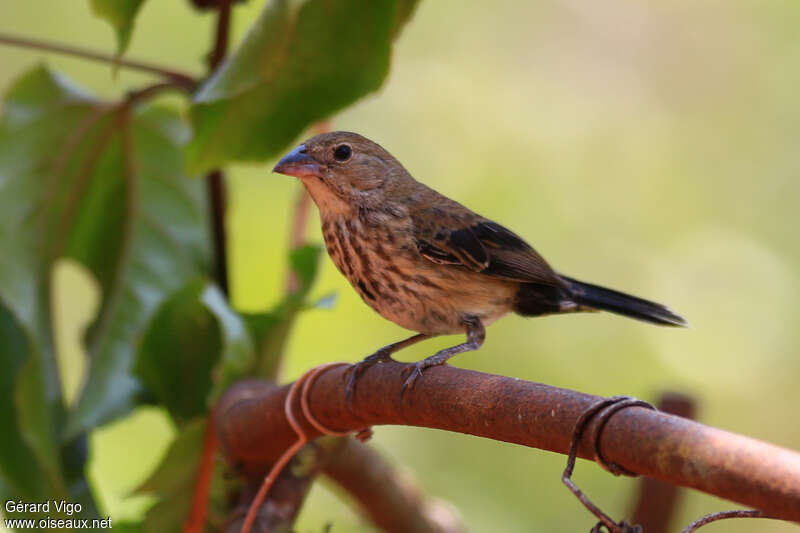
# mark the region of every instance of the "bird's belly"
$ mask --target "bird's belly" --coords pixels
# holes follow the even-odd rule
[[[376,268],[362,279],[348,279],[367,304],[385,318],[407,329],[433,335],[461,333],[465,331],[464,317],[477,317],[487,326],[511,310],[515,290],[511,283],[484,277],[480,280],[459,280],[460,276],[443,276],[438,273],[416,271],[405,280],[392,280],[394,272]]]
[[[478,317],[484,325],[488,325],[510,311],[516,289],[515,284],[483,276],[454,267],[434,264],[435,268],[416,268],[410,279],[400,283],[394,297],[379,299],[373,302],[365,299],[376,311],[386,318],[408,329],[429,334],[453,334],[465,331],[464,317]]]
[[[469,271],[461,267],[435,264],[424,258],[412,247],[387,234],[377,235],[367,239],[359,239],[357,231],[351,226],[336,224],[333,228],[322,226],[329,254],[336,265],[367,304],[385,318],[409,330],[435,335],[465,332],[464,317],[478,317],[486,326],[511,310],[518,283],[493,278]]]

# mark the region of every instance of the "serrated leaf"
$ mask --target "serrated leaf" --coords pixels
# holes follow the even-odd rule
[[[57,434],[63,440],[71,440],[86,429],[130,410],[138,386],[131,373],[135,340],[158,303],[171,291],[208,269],[202,184],[182,174],[181,146],[188,136],[187,128],[175,113],[144,107],[132,111],[103,104],[44,67],[37,67],[18,80],[7,93],[0,128],[0,261],[0,297],[28,334],[31,353],[40,355],[49,394],[60,400],[59,382],[51,346],[52,326],[49,314],[49,274],[55,258],[67,256],[78,260],[97,278],[103,293],[100,311],[86,338],[91,363],[88,379],[65,429],[60,423]]]
[[[145,0],[90,0],[91,9],[95,15],[106,20],[114,29],[116,33],[117,43],[117,54],[122,55],[128,47],[130,40],[136,16]]]
[[[310,124],[326,117],[380,87],[388,72],[392,41],[413,11],[417,0],[307,0],[300,2],[273,0],[267,6],[236,51],[198,91],[191,112],[195,135],[187,150],[190,168],[197,170],[208,170],[228,161],[260,161],[276,155]]]

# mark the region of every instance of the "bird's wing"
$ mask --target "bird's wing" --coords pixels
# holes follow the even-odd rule
[[[460,265],[470,270],[494,277],[517,281],[560,286],[565,284],[542,257],[520,237],[501,225],[477,215],[454,202],[458,209],[453,210],[440,207],[430,207],[419,210],[412,214],[415,237],[420,254],[432,262],[443,264]]]

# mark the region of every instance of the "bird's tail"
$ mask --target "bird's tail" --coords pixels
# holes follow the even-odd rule
[[[576,280],[565,276],[560,276],[568,285],[568,292],[572,301],[582,307],[608,311],[639,320],[661,325],[685,327],[689,325],[686,320],[663,305],[609,289]]]

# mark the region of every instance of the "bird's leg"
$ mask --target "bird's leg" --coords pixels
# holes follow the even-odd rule
[[[464,352],[477,350],[482,346],[486,335],[484,326],[476,316],[464,317],[464,323],[467,329],[467,342],[448,348],[444,349],[429,357],[416,363],[411,367],[410,374],[406,380],[401,390],[401,397],[407,389],[413,388],[415,381],[421,376],[424,369],[446,363],[447,360],[456,355]]]
[[[357,382],[361,375],[370,367],[378,363],[392,360],[391,355],[401,349],[416,343],[425,339],[430,338],[430,335],[422,334],[418,334],[411,337],[395,343],[385,346],[381,348],[358,363],[351,366],[348,370],[349,377],[346,390],[346,402],[349,407],[354,393]]]

